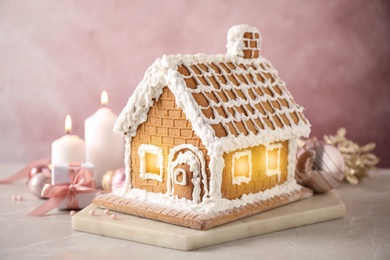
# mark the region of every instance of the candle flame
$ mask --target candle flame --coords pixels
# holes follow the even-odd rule
[[[70,115],[68,114],[65,119],[65,130],[68,135],[71,131],[72,127],[72,123]]]
[[[101,103],[104,107],[108,102],[108,96],[106,91],[103,91],[101,95]]]

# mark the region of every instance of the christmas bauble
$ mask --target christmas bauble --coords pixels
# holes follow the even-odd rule
[[[29,185],[28,185],[30,190],[33,194],[34,195],[39,198],[43,198],[41,195],[43,188],[45,184],[50,184],[51,182],[51,177],[44,173],[40,172],[36,173],[30,178]]]
[[[30,180],[35,174],[44,172],[46,174],[50,173],[50,171],[48,167],[48,165],[44,164],[40,164],[42,165],[39,165],[35,167],[31,168],[30,172],[29,170],[28,179]]]
[[[120,188],[124,185],[125,179],[125,169],[126,168],[123,167],[119,168],[114,171],[109,171],[104,174],[102,180],[102,184],[103,190],[112,191],[116,190],[116,189]]]
[[[122,167],[116,170],[113,176],[111,186],[111,190],[114,191],[119,188],[123,187],[125,180],[125,169],[126,168]]]
[[[343,157],[337,148],[329,144],[322,142],[314,141],[308,143],[298,150],[297,157],[296,178],[298,183],[313,190],[315,193],[323,193],[335,188],[340,184],[344,177],[345,167],[345,163]]]
[[[108,171],[103,175],[102,180],[102,182],[101,182],[103,190],[110,191],[111,191],[111,186],[112,180],[114,173],[114,171]]]

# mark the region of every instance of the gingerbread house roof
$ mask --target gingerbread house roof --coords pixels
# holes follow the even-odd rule
[[[295,103],[293,97],[287,89],[284,82],[279,78],[278,73],[268,60],[260,55],[259,49],[251,50],[245,47],[253,46],[250,41],[241,45],[237,44],[236,34],[242,35],[236,32],[230,33],[227,40],[234,43],[228,44],[228,55],[210,55],[201,54],[191,55],[178,55],[164,56],[156,61],[146,72],[144,78],[133,93],[127,105],[119,116],[114,128],[115,132],[121,133],[130,137],[134,136],[139,125],[147,120],[147,115],[150,108],[162,93],[162,89],[166,86],[171,90],[175,97],[177,106],[183,110],[187,118],[192,124],[194,132],[198,135],[209,152],[216,151],[231,151],[242,148],[308,135],[310,131],[310,124],[303,114],[303,108]],[[260,36],[250,27],[250,39],[256,40],[259,46]],[[249,28],[238,28],[242,31]]]

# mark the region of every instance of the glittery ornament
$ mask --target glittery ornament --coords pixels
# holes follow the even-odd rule
[[[120,168],[119,168],[114,171],[109,171],[104,174],[102,180],[102,186],[103,190],[112,191],[113,191],[119,188],[123,187],[125,180],[125,169],[126,168],[122,167]]]
[[[317,193],[323,193],[335,188],[340,184],[344,177],[345,167],[345,163],[343,157],[336,147],[322,142],[314,141],[306,143],[303,147],[298,150],[297,157],[296,178],[298,183],[306,187],[310,188]]]
[[[113,176],[111,186],[111,190],[114,191],[122,187],[123,187],[125,180],[125,169],[126,168],[122,167],[116,170]]]
[[[43,188],[45,184],[50,184],[51,182],[51,177],[44,173],[40,172],[35,174],[30,178],[29,185],[28,185],[30,190],[33,194],[35,196],[39,198],[43,198],[41,195]]]
[[[376,144],[372,142],[362,146],[359,145],[346,137],[346,128],[340,128],[335,135],[325,135],[324,139],[326,143],[334,145],[341,153],[345,161],[346,167],[345,178],[349,183],[354,184],[358,184],[359,180],[364,177],[369,176],[369,171],[379,162],[379,158],[371,152],[375,149]]]
[[[102,178],[102,183],[101,183],[103,190],[110,191],[111,191],[111,186],[112,180],[114,173],[114,171],[109,171],[105,173]]]

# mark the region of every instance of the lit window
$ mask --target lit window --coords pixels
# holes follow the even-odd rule
[[[163,156],[163,152],[161,148],[153,145],[146,144],[142,144],[138,149],[138,153],[140,157],[140,177],[144,179],[153,179],[162,182],[163,180],[163,164],[164,160]]]
[[[266,155],[266,172],[267,176],[279,175],[278,176],[278,181],[280,181],[281,174],[280,167],[280,155],[282,146],[279,142],[278,144],[274,144],[267,146]]]
[[[232,166],[232,183],[235,184],[240,184],[243,182],[247,183],[251,181],[252,173],[252,154],[250,150],[245,150],[247,151],[238,152],[234,153],[233,157]]]

